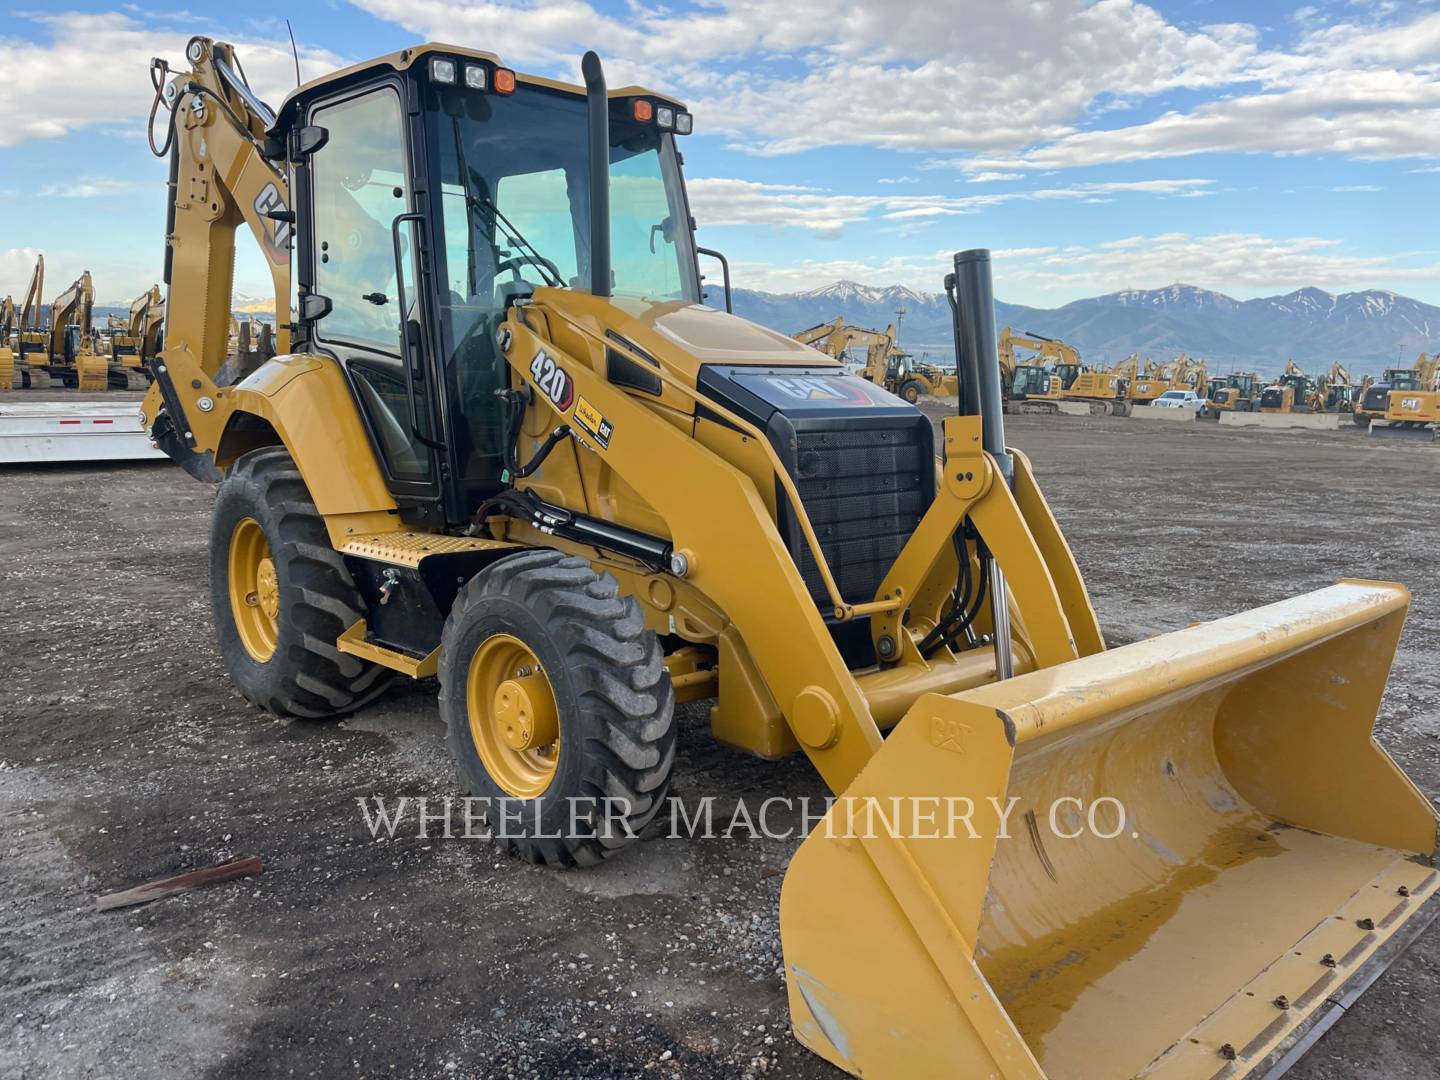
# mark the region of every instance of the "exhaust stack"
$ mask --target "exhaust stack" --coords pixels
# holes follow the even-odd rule
[[[984,450],[993,457],[1007,482],[1013,485],[1015,468],[1005,445],[1002,392],[995,324],[993,287],[989,249],[972,249],[954,254],[954,273],[945,279],[953,316],[957,370],[962,379],[961,407],[969,416],[978,412],[982,419],[982,439]]]
[[[582,71],[587,91],[590,185],[591,293],[598,297],[609,297],[611,293],[609,168],[609,105],[605,77],[599,55],[589,50],[582,59]]]

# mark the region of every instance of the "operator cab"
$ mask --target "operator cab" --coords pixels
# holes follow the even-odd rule
[[[1036,365],[1022,365],[1015,368],[1011,394],[1017,399],[1023,399],[1030,396],[1044,396],[1048,391],[1048,381],[1050,374],[1047,368]]]
[[[492,54],[432,44],[400,52],[312,83],[290,95],[269,135],[283,141],[294,170],[298,310],[297,350],[331,354],[345,368],[392,491],[406,515],[435,525],[464,521],[479,503],[503,487],[508,421],[500,391],[510,382],[495,336],[508,307],[544,286],[588,291],[592,281],[587,97],[583,89],[512,72]],[[611,288],[617,303],[698,303],[701,299],[695,247],[674,135],[690,132],[692,120],[681,104],[634,87],[609,93]]]

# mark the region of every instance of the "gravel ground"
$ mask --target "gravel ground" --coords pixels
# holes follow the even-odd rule
[[[483,841],[370,837],[355,800],[373,794],[442,800],[456,791],[430,683],[400,687],[344,723],[282,723],[246,705],[228,686],[213,645],[205,583],[209,490],[166,464],[0,471],[4,679],[0,700],[0,1075],[24,1077],[361,1076],[839,1078],[788,1036],[776,917],[781,875],[794,846],[777,842],[651,840],[595,871],[562,874],[520,865]],[[1417,594],[1378,727],[1382,741],[1430,797],[1440,794],[1440,578],[1433,555],[1440,449],[1375,444],[1356,433],[1256,433],[1102,418],[1010,417],[1011,441],[1030,453],[1113,641],[1124,641],[1234,612],[1353,575],[1403,581]],[[1299,1078],[1432,1077],[1440,1046],[1440,925],[1436,925],[1290,1073]],[[711,741],[702,707],[685,709],[675,788],[685,798],[824,794],[803,758],[766,765]],[[94,915],[93,896],[246,853],[264,857],[264,875],[121,912]]]

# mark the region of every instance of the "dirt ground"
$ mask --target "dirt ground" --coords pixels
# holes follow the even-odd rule
[[[228,686],[212,641],[205,579],[209,489],[162,464],[0,471],[3,680],[0,693],[0,1075],[11,1077],[439,1076],[609,1078],[840,1077],[789,1037],[776,922],[781,876],[794,845],[776,842],[652,840],[593,872],[557,873],[518,864],[487,842],[370,838],[356,797],[455,795],[431,683],[400,687],[344,723],[282,723],[251,708]],[[1440,448],[1380,445],[1352,431],[1281,435],[1102,418],[1010,417],[1011,442],[1027,450],[1079,560],[1111,641],[1121,642],[1258,605],[1353,575],[1404,581],[1416,596],[1378,726],[1381,740],[1430,797],[1440,795],[1440,578],[1433,546],[1440,509]],[[1440,1052],[1440,923],[1290,1073],[1304,1079],[1432,1077]],[[701,707],[686,708],[675,785],[684,797],[824,794],[804,759],[765,765],[711,741]],[[264,858],[264,875],[121,912],[94,914],[94,896],[245,853]]]

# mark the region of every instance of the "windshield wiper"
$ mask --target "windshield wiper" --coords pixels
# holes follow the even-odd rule
[[[491,225],[501,231],[507,243],[520,251],[545,279],[546,284],[552,287],[563,287],[563,280],[549,268],[548,262],[499,209],[490,197],[477,191],[466,160],[460,123],[457,117],[452,121],[456,147],[456,152],[467,210],[478,210],[489,215]],[[477,291],[474,243],[469,248],[468,280],[471,296]]]

